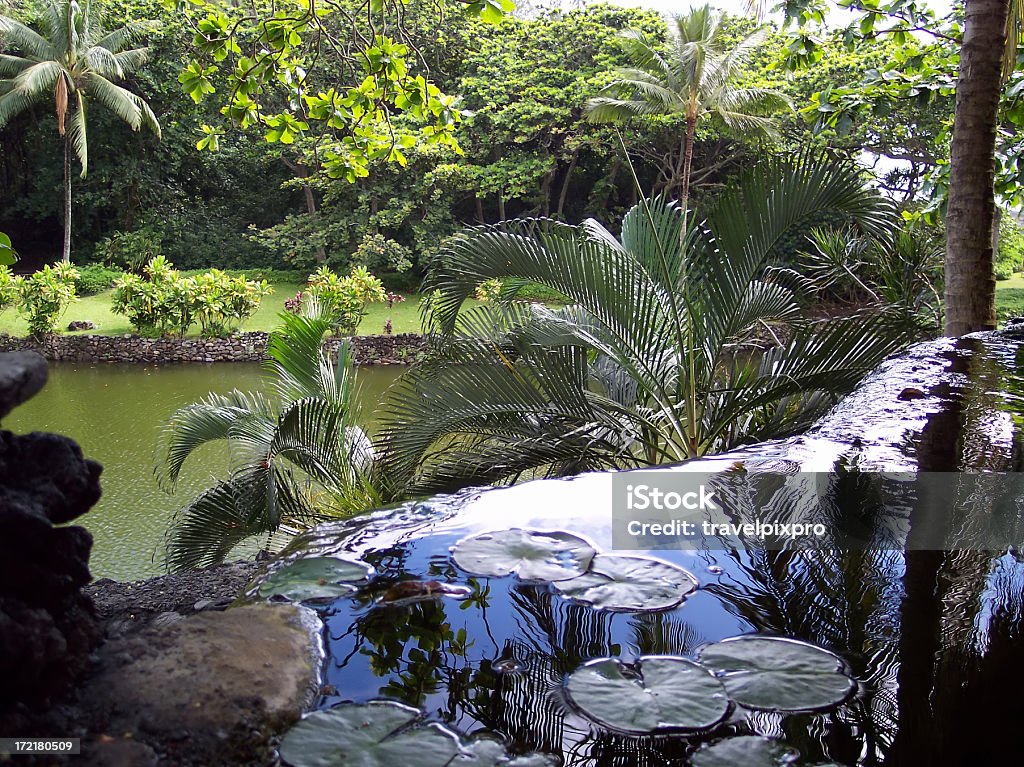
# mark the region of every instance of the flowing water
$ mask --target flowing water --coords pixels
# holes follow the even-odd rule
[[[132,581],[161,573],[160,554],[164,534],[174,513],[189,499],[209,485],[214,476],[224,476],[227,453],[222,445],[203,446],[191,459],[173,496],[159,488],[153,474],[155,449],[160,427],[175,409],[195,401],[211,392],[225,393],[233,389],[254,390],[261,386],[261,367],[257,364],[227,363],[207,365],[193,364],[158,366],[69,363],[51,363],[48,383],[42,392],[7,416],[2,428],[16,432],[49,431],[64,434],[78,442],[86,456],[100,462],[104,467],[101,479],[103,496],[95,508],[74,523],[86,526],[95,539],[90,565],[93,576]],[[401,369],[393,367],[363,367],[358,374],[361,400],[370,411]]]

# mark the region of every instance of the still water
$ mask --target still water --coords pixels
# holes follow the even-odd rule
[[[190,461],[173,496],[160,489],[153,475],[155,449],[160,429],[173,411],[212,392],[225,393],[233,389],[252,390],[261,387],[261,365],[236,363],[154,366],[75,363],[51,363],[49,381],[41,393],[5,418],[2,428],[16,432],[49,431],[65,434],[78,442],[86,456],[101,462],[103,496],[95,508],[75,523],[85,526],[95,538],[90,567],[95,578],[134,580],[162,573],[161,552],[164,534],[174,513],[216,476],[223,476],[227,454],[223,445],[204,446]],[[366,367],[359,370],[360,397],[369,412],[401,369],[394,367]]]
[[[890,363],[808,434],[689,464],[688,470],[764,469],[795,480],[755,504],[761,510],[804,502],[798,470],[826,471],[834,480],[819,506],[834,517],[828,530],[843,532],[851,519],[882,535],[890,515],[906,522],[906,545],[771,549],[756,542],[740,547],[722,542],[693,550],[639,550],[690,570],[700,586],[678,608],[657,611],[613,612],[575,603],[547,584],[473,574],[461,568],[452,550],[467,536],[508,528],[571,532],[589,537],[600,552],[614,549],[610,475],[595,474],[486,491],[469,490],[318,528],[294,541],[293,555],[357,555],[374,569],[361,591],[320,604],[326,653],[320,709],[384,699],[416,708],[424,721],[448,728],[468,744],[495,736],[509,752],[550,754],[563,767],[820,767],[970,767],[1021,764],[1024,679],[1024,496],[1018,484],[1024,457],[1024,339],[992,336],[927,344]],[[726,719],[707,730],[636,736],[593,722],[567,692],[567,678],[592,658],[616,658],[635,671],[637,657],[668,654],[696,660],[707,643],[750,634],[794,638],[831,651],[843,658],[857,687],[840,705],[800,712],[797,706],[735,706]],[[707,746],[753,735],[767,737],[799,754],[794,761],[742,757],[712,761],[701,756]],[[882,496],[877,491],[880,471],[944,473],[949,492]],[[963,535],[1009,511],[1019,527],[1001,545],[965,546]],[[761,662],[774,673],[779,687],[808,684],[793,668]],[[995,494],[976,493],[978,471],[994,482]],[[941,536],[941,545],[911,546],[924,533]],[[912,385],[923,395],[906,401],[899,395]],[[409,593],[426,595],[417,601],[388,599]]]

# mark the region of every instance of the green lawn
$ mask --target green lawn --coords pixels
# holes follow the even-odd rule
[[[133,331],[125,318],[114,314],[110,311],[112,290],[95,295],[81,298],[72,305],[61,320],[59,327],[63,329],[72,320],[90,320],[98,326],[98,330],[67,334],[72,335],[93,332],[108,335],[127,335]],[[420,296],[413,294],[406,296],[406,300],[390,310],[386,304],[372,304],[358,331],[360,335],[382,334],[388,316],[392,319],[394,333],[421,333],[419,310]],[[284,310],[284,302],[295,295],[301,285],[281,283],[274,285],[274,292],[264,300],[258,312],[242,326],[242,330],[269,331],[278,325],[278,314]],[[0,332],[21,336],[27,335],[27,324],[12,305],[0,313]],[[197,328],[192,335],[198,334]]]
[[[1000,321],[1013,317],[1024,316],[1024,274],[1016,273],[1008,280],[997,281],[996,288],[996,301],[997,315]]]

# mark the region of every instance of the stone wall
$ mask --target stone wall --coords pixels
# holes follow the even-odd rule
[[[147,338],[138,336],[56,335],[40,340],[0,334],[0,351],[35,351],[52,361],[121,363],[236,362],[257,362],[265,359],[268,334],[264,332],[245,332],[226,338],[205,339]],[[425,345],[424,337],[414,334],[361,336],[351,339],[356,364],[400,364],[412,362]],[[333,352],[339,343],[339,339],[329,339],[324,344]]]

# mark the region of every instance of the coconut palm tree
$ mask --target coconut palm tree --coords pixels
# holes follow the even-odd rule
[[[215,394],[175,412],[164,427],[158,455],[157,478],[171,492],[187,460],[200,445],[223,440],[230,448],[230,475],[209,488],[183,508],[168,533],[166,559],[169,569],[181,570],[221,562],[236,545],[249,538],[274,534],[282,527],[301,527],[321,520],[379,507],[382,500],[372,445],[357,423],[354,371],[347,341],[341,342],[336,363],[322,350],[322,341],[332,325],[315,307],[305,316],[282,313],[282,327],[270,334],[267,388],[262,392]]]
[[[778,126],[771,114],[792,108],[788,98],[779,92],[763,88],[738,86],[737,79],[752,53],[765,37],[762,31],[755,32],[734,45],[723,28],[720,14],[707,5],[692,9],[688,14],[671,17],[667,49],[636,31],[629,31],[622,36],[625,51],[633,66],[615,69],[615,78],[598,97],[591,99],[587,105],[588,120],[595,122],[621,122],[634,117],[682,116],[685,124],[674,181],[678,185],[679,199],[685,212],[688,204],[694,138],[697,126],[703,121],[712,120],[728,131],[751,137],[774,137]]]
[[[63,261],[70,261],[71,213],[71,152],[81,163],[81,177],[86,177],[88,168],[87,105],[91,99],[110,110],[137,132],[145,125],[159,137],[160,126],[151,108],[141,97],[116,84],[145,63],[149,51],[145,48],[132,48],[144,31],[143,23],[132,23],[111,31],[105,30],[90,0],[81,5],[75,0],[41,0],[37,31],[9,16],[0,15],[0,40],[9,50],[0,54],[0,121],[0,129],[26,109],[49,98],[53,99],[58,132],[64,142],[64,224]]]
[[[383,470],[402,492],[415,493],[537,476],[560,476],[587,470],[671,463],[790,433],[810,423],[884,357],[905,343],[883,314],[813,322],[803,316],[796,275],[767,266],[771,250],[782,238],[806,231],[819,216],[845,217],[864,234],[889,239],[896,223],[892,208],[850,164],[806,155],[795,160],[769,160],[750,171],[714,202],[701,225],[689,227],[681,244],[682,208],[662,198],[641,202],[626,214],[619,239],[593,219],[575,227],[545,219],[471,228],[455,238],[430,266],[423,291],[432,296],[426,319],[435,337],[436,353],[398,380],[384,404]],[[568,299],[564,309],[515,301],[520,288],[531,283],[543,285]],[[504,282],[498,302],[463,310],[478,285],[493,278]]]

